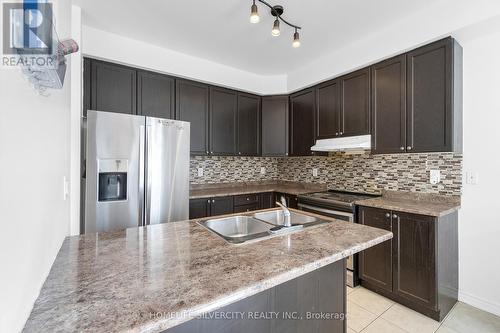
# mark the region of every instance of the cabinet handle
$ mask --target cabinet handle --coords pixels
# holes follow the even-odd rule
[[[395,214],[394,213],[392,217],[395,219],[399,218],[397,217],[399,216]]]
[[[338,133],[341,135],[343,135],[343,132]]]
[[[237,153],[240,155],[241,155],[241,152]]]
[[[208,202],[206,203],[210,203],[210,199],[206,201]]]
[[[334,134],[337,136],[340,134],[337,132]]]
[[[211,153],[207,150],[206,153],[207,154]]]
[[[399,148],[401,149],[399,150],[404,151],[405,149],[405,147],[403,146]]]
[[[391,214],[390,216],[390,213],[386,213],[385,216],[386,218],[390,218]]]
[[[216,200],[212,199],[212,203],[216,202],[214,201]]]
[[[409,146],[408,145],[407,150],[412,150],[412,148],[413,147]]]
[[[248,201],[251,199],[248,197],[245,199]]]

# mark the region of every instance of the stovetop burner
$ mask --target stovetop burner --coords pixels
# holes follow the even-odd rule
[[[377,197],[377,195],[373,195],[360,193],[349,192],[337,191],[332,190],[327,192],[319,192],[303,195],[312,198],[317,198],[325,200],[332,200],[344,202],[348,203],[352,203],[358,200],[366,199],[370,198]]]

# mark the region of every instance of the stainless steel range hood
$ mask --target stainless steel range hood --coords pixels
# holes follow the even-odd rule
[[[344,151],[349,152],[369,150],[371,149],[371,135],[363,135],[361,136],[357,136],[337,138],[329,139],[317,140],[315,145],[311,147],[311,151],[331,152],[338,151]]]

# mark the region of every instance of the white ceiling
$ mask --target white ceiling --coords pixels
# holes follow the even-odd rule
[[[134,1],[112,0],[74,0],[82,8],[84,25],[114,33],[251,72],[262,75],[284,74],[306,65],[324,54],[343,47],[407,16],[439,0],[267,0],[273,4],[282,4],[285,8],[284,18],[303,27],[301,34],[302,47],[295,49],[291,46],[293,30],[285,25],[281,26],[281,37],[272,37],[270,33],[273,19],[264,5],[258,3],[261,20],[259,24],[249,24],[250,0],[148,0]]]

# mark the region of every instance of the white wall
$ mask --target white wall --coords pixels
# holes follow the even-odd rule
[[[376,31],[369,35],[331,53],[324,54],[318,59],[288,74],[287,81],[287,89],[291,92],[340,75],[365,66],[424,44],[448,35],[459,29],[472,25],[500,14],[500,1],[494,0],[439,0],[420,11],[415,12],[403,20],[396,21],[382,30]]]
[[[460,278],[460,299],[467,303],[500,316],[500,261],[497,257],[500,252],[500,216],[497,211],[500,200],[499,192],[500,186],[500,157],[497,146],[500,141],[500,132],[498,128],[500,121],[499,85],[500,69],[498,62],[500,51],[500,21],[489,24],[484,29],[472,32],[472,37],[468,31],[459,34],[464,51],[464,155],[463,166],[464,172],[476,172],[480,177],[477,185],[464,184],[463,190],[462,205],[459,216]]]
[[[83,53],[88,56],[130,65],[182,77],[233,88],[259,94],[280,94],[286,92],[286,75],[268,76],[259,75],[193,56],[167,49],[100,30],[84,25],[82,34],[83,40]]]
[[[68,72],[66,84],[62,91],[53,91],[50,97],[40,97],[23,77],[19,69],[8,69],[0,68],[0,255],[0,332],[19,332],[23,327],[64,238],[69,232],[69,201],[63,201],[63,176],[69,176],[69,133],[70,77]],[[54,8],[59,36],[64,37],[69,36],[70,12],[69,0],[60,0]]]

